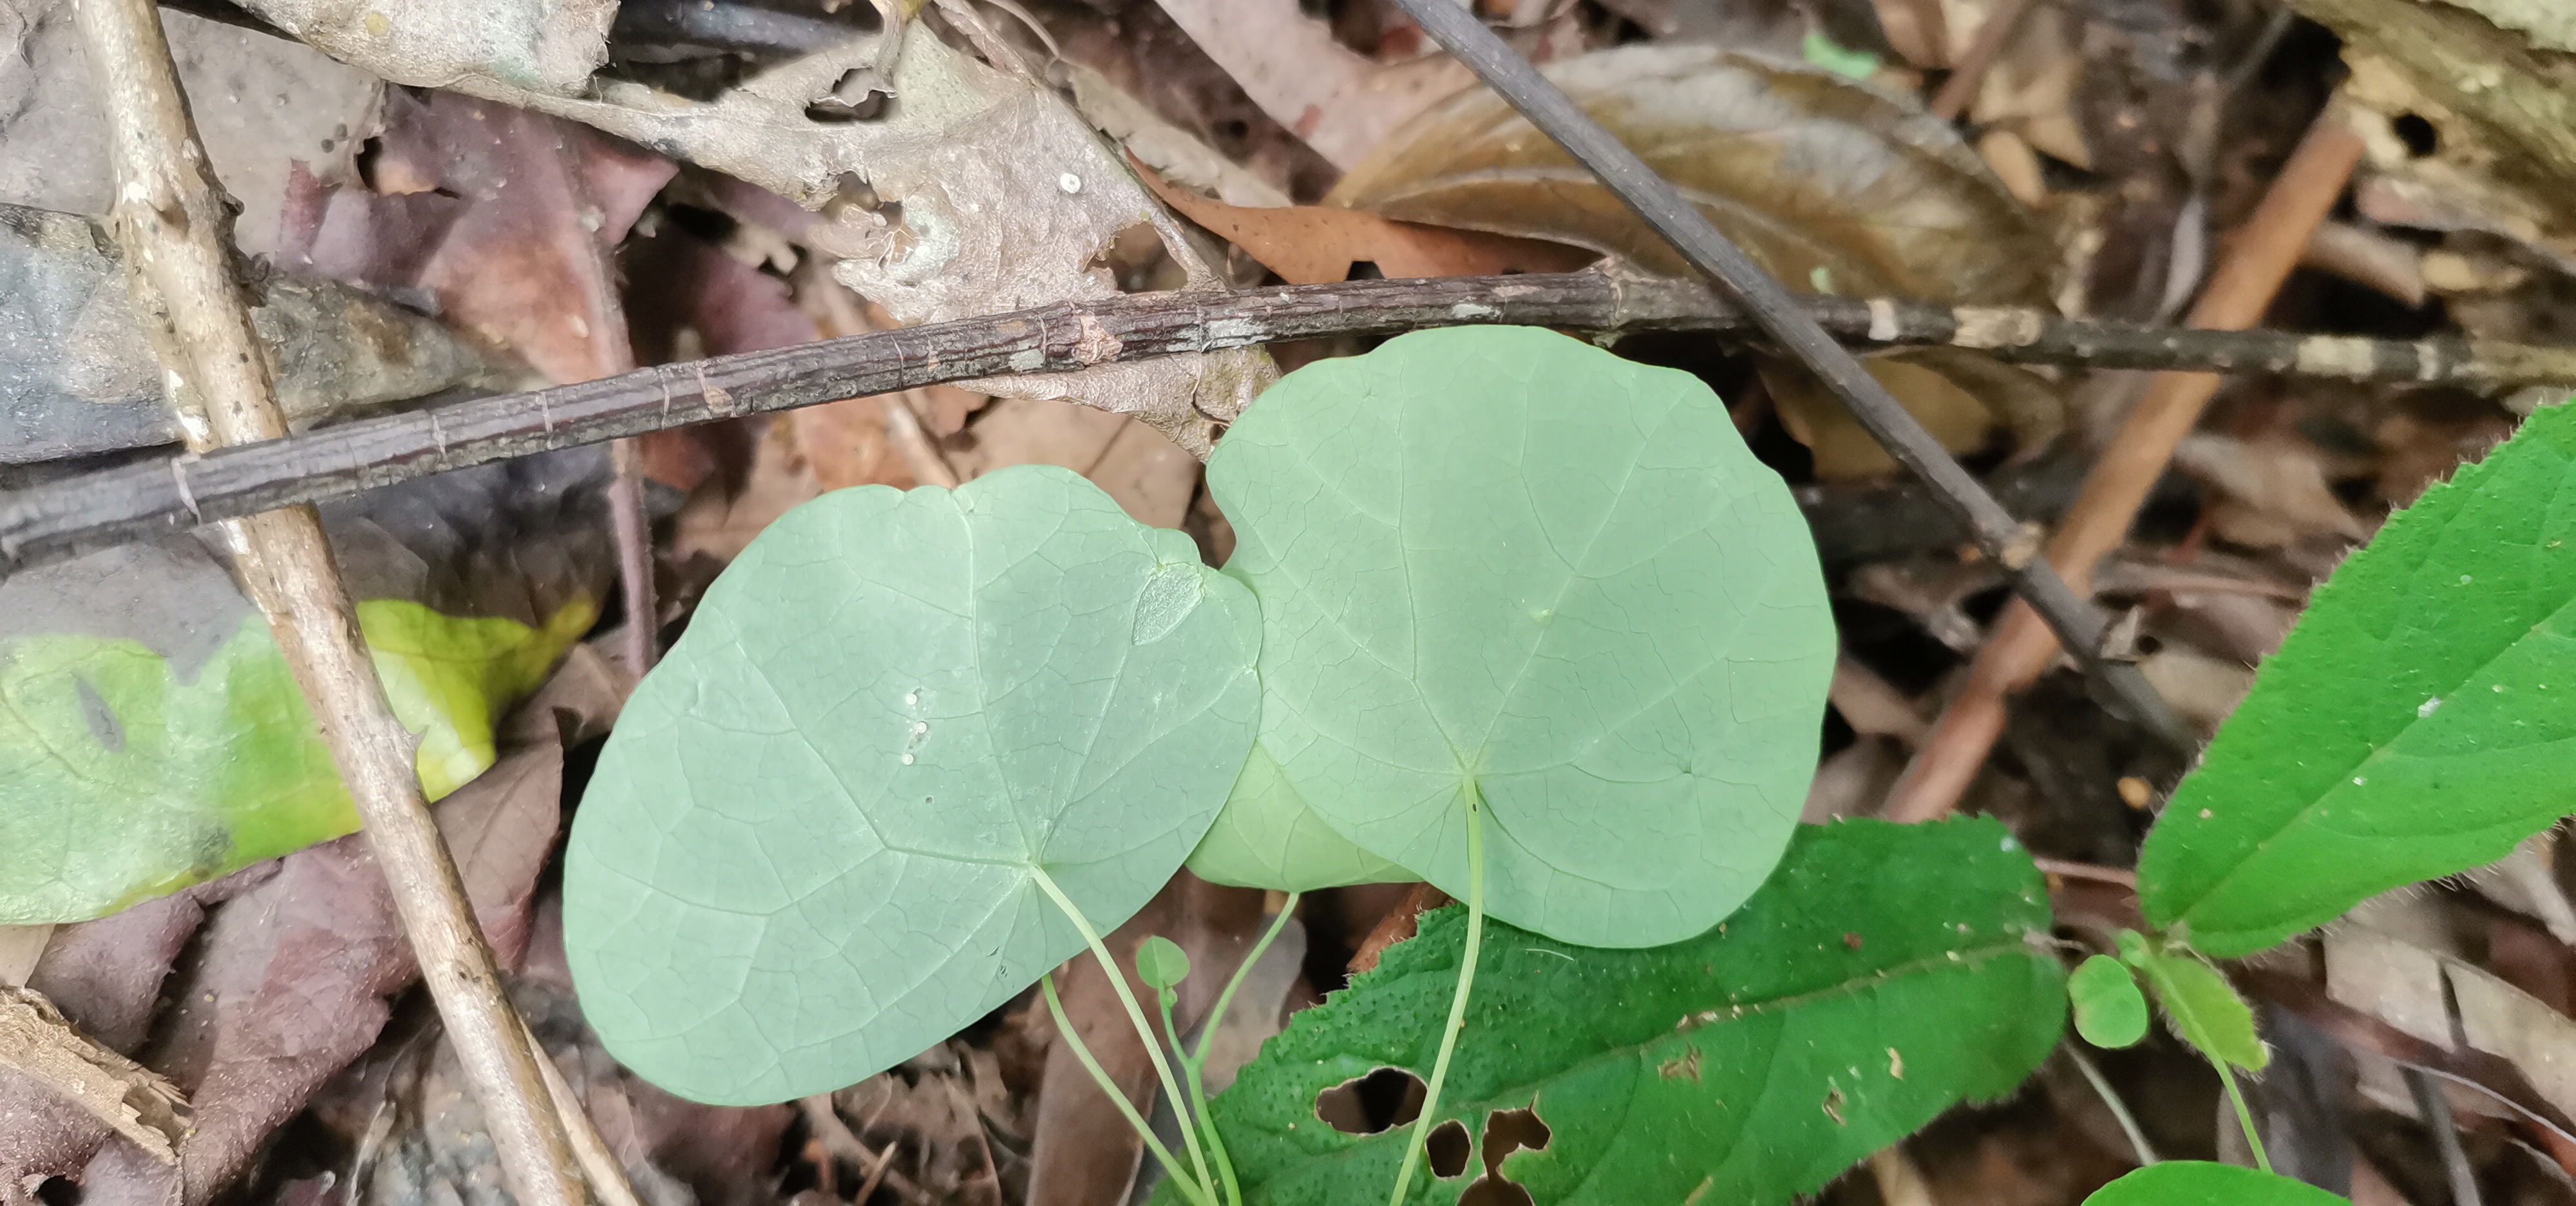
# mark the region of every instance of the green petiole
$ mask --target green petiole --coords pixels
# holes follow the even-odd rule
[[[1041,988],[1055,1025],[1083,1066],[1164,1168],[1167,1175],[1196,1206],[1215,1206],[1206,1189],[1192,1178],[1169,1149],[1155,1137],[1148,1122],[1138,1113],[1123,1091],[1109,1077],[1075,1031],[1063,1009],[1050,971],[1041,978]]]
[[[2225,1058],[2212,1058],[2211,1062],[2216,1069],[2237,1116],[2253,1157],[2261,1171],[2270,1174],[2273,1170],[2246,1101]]]
[[[1126,977],[1093,926],[1041,867],[1033,870],[1034,880],[1081,933],[1128,1014],[1154,1066],[1168,1100],[1178,1109],[1186,1098],[1144,1012],[1128,985]],[[1196,1192],[1192,1197],[1211,1206],[1216,1179],[1211,1176],[1197,1126],[1185,1123],[1181,1130],[1197,1176],[1194,1180],[1180,1177],[1176,1168],[1166,1168]],[[1112,1097],[1121,1102],[1133,1126],[1153,1144],[1149,1129],[1102,1073],[1095,1072]],[[1069,1027],[1062,1030],[1070,1037]]]
[[[1468,920],[1462,955],[1462,965],[1422,1107],[1406,1145],[1406,1150],[1389,1206],[1401,1206],[1423,1156],[1429,1132],[1437,1120],[1437,1111],[1458,1034],[1463,1028],[1465,1012],[1480,955],[1484,913],[1484,866],[1481,827],[1481,795],[1471,783],[1467,788],[1467,831],[1469,864]]]

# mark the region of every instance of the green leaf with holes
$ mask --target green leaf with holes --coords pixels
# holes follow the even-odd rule
[[[1440,1113],[1461,1123],[1431,1141],[1432,1176],[1415,1180],[1415,1202],[1450,1203],[1486,1172],[1467,1151],[1493,1125],[1536,1150],[1492,1151],[1500,1175],[1540,1202],[1572,1206],[1694,1201],[1754,1206],[1791,1201],[1960,1102],[2006,1095],[2045,1059],[2062,1034],[2066,1004],[2064,970],[2043,943],[2051,921],[2041,876],[2000,825],[1978,818],[1915,827],[1863,821],[1800,829],[1769,883],[1722,926],[1684,942],[1641,951],[1576,947],[1500,924],[1488,932]],[[1350,1135],[1317,1115],[1319,1098],[1382,1067],[1427,1076],[1455,984],[1465,916],[1455,907],[1424,916],[1419,936],[1389,948],[1379,968],[1290,1022],[1211,1108],[1252,1204],[1302,1206],[1383,1200],[1410,1128]]]
[[[2129,1173],[2087,1196],[2084,1206],[2349,1206],[2348,1200],[2325,1190],[2289,1178],[2238,1166],[2198,1161],[2166,1161]]]
[[[2251,953],[2333,919],[2371,894],[2493,862],[2576,806],[2567,785],[2576,779],[2576,407],[2543,408],[2507,443],[2395,516],[2316,593],[2303,617],[2161,815],[2139,859],[2141,905],[2148,919],[2215,957]]]
[[[1128,919],[1179,867],[1220,809],[1255,734],[1259,621],[1248,591],[1200,563],[1188,536],[1138,525],[1096,487],[1063,469],[1016,466],[948,490],[843,489],[798,507],[766,529],[712,587],[681,640],[628,703],[577,815],[567,854],[564,923],[568,955],[585,1014],[612,1055],[666,1090],[722,1105],[778,1101],[841,1087],[914,1055],[1006,1001],[1085,944],[1036,881],[1042,869],[1102,931]]]
[[[1363,849],[1335,831],[1290,785],[1269,753],[1256,743],[1224,809],[1187,863],[1193,873],[1216,884],[1299,892],[1346,885],[1416,881],[1421,877]]]
[[[1530,328],[1478,327],[1408,333],[1366,355],[1313,363],[1276,384],[1230,429],[1207,468],[1210,488],[1239,537],[1228,571],[1253,587],[1264,622],[1262,744],[1313,811],[1348,840],[1462,898],[1467,894],[1466,809],[1474,797],[1486,807],[1487,906],[1498,919],[1566,941],[1610,948],[1660,945],[1697,935],[1734,910],[1770,873],[1799,815],[1814,766],[1835,639],[1812,539],[1784,483],[1750,455],[1718,397],[1691,375],[1625,361],[1574,339]]]

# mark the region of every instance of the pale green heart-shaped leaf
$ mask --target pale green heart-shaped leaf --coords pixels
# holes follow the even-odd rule
[[[2068,979],[2068,991],[2076,1028],[2086,1041],[2105,1049],[2131,1047],[2145,1036],[2150,1020],[2149,1008],[2130,968],[2116,958],[2097,954],[2086,959]]]
[[[843,489],[795,509],[762,532],[710,590],[684,637],[629,701],[576,818],[567,854],[564,925],[569,959],[586,1015],[610,1052],[648,1079],[686,1098],[728,1104],[778,1101],[840,1087],[910,1057],[999,1005],[1085,944],[1035,881],[1041,869],[1104,931],[1131,916],[1174,873],[1219,810],[1252,739],[1258,705],[1256,604],[1242,586],[1199,564],[1188,537],[1139,525],[1095,487],[1064,469],[1017,466],[950,490]]]
[[[2251,953],[2334,918],[2372,894],[2496,861],[2576,807],[2576,546],[2576,406],[2541,408],[2508,442],[2396,514],[2315,593],[2306,612],[2158,819],[2139,857],[2141,910],[2152,923],[2186,934],[2193,948],[2219,957]]]
[[[1260,597],[1264,628],[1262,742],[1309,805],[1347,839],[1459,896],[1467,895],[1466,808],[1471,791],[1486,805],[1488,907],[1500,919],[1573,943],[1634,948],[1676,941],[1714,925],[1762,883],[1790,835],[1814,767],[1835,638],[1813,544],[1785,485],[1747,451],[1717,396],[1691,375],[1631,363],[1575,340],[1532,328],[1482,327],[1408,333],[1366,355],[1311,364],[1274,385],[1230,430],[1208,466],[1209,485],[1240,541],[1228,568]]]
[[[2238,1166],[2198,1161],[2166,1161],[2127,1174],[2087,1196],[2084,1206],[2349,1206],[2346,1198],[2293,1179]]]
[[[1147,986],[1159,990],[1170,989],[1182,982],[1189,974],[1190,962],[1186,953],[1176,943],[1159,935],[1152,935],[1139,945],[1134,958],[1138,976]]]
[[[1497,924],[1487,935],[1438,1116],[1459,1120],[1469,1140],[1533,1201],[1561,1206],[1691,1202],[1783,1206],[1961,1102],[2007,1095],[2047,1058],[2062,1036],[2066,997],[2062,964],[2035,940],[2051,926],[2045,886],[2031,861],[1991,819],[1913,826],[1870,821],[1800,829],[1772,880],[1721,928],[1654,950],[1573,947]],[[1418,936],[1388,948],[1379,966],[1321,1005],[1298,1013],[1210,1107],[1251,1206],[1336,1206],[1384,1202],[1411,1128],[1353,1135],[1318,1117],[1318,1096],[1383,1067],[1427,1074],[1445,1024],[1462,954],[1464,910],[1454,907],[1423,915]],[[1498,1184],[1463,1198],[1483,1170],[1472,1161],[1413,1180],[1412,1202],[1507,1201],[1518,1195]],[[1532,1136],[1533,1126],[1509,1124],[1524,1109],[1547,1129],[1517,1153],[1499,1135]]]
[[[1337,886],[1417,880],[1421,877],[1373,854],[1344,838],[1314,812],[1281,774],[1275,760],[1256,742],[1227,804],[1189,859],[1189,870],[1206,880],[1224,885],[1299,892]]]

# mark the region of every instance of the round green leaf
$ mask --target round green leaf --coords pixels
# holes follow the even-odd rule
[[[2325,1190],[2288,1178],[2238,1166],[2196,1161],[2166,1161],[2133,1171],[2088,1196],[2083,1206],[2348,1206],[2347,1200]]]
[[[1181,983],[1189,975],[1190,963],[1187,954],[1176,944],[1158,934],[1146,938],[1135,954],[1136,969],[1140,978],[1148,987],[1158,990],[1169,990]]]
[[[629,701],[578,812],[567,852],[564,925],[569,958],[586,1016],[612,1054],[657,1085],[694,1100],[725,1104],[772,1102],[841,1087],[912,1056],[999,1005],[1085,944],[1034,881],[1042,868],[1101,930],[1126,920],[1171,876],[1217,814],[1253,737],[1257,707],[1255,603],[1241,586],[1200,565],[1187,536],[1140,526],[1095,487],[1063,469],[1026,467],[992,473],[957,490],[865,488],[829,493],[771,524],[712,587],[683,638]]]
[[[1464,813],[1472,797],[1486,805],[1487,899],[1494,916],[1573,944],[1644,947],[1691,937],[1725,917],[1765,879],[1789,839],[1815,762],[1835,639],[1812,541],[1785,485],[1750,455],[1718,398],[1693,376],[1627,362],[1575,340],[1531,328],[1483,327],[1408,333],[1364,356],[1317,362],[1278,383],[1232,427],[1209,464],[1209,483],[1240,541],[1228,568],[1260,597],[1264,629],[1262,743],[1316,813],[1351,841],[1461,897],[1468,887]]]
[[[1300,892],[1358,884],[1414,881],[1420,877],[1361,848],[1332,829],[1287,782],[1273,758],[1256,742],[1228,802],[1188,862],[1189,870],[1210,882],[1233,886]]]
[[[2126,1048],[2143,1039],[2150,1020],[2148,1006],[2128,966],[2116,958],[2098,954],[2087,958],[2069,978],[2068,991],[2077,1030],[2092,1045],[2108,1049]]]

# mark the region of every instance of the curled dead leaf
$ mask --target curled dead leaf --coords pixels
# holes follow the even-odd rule
[[[1638,44],[1605,50],[1549,65],[1547,75],[1667,179],[1764,268],[1793,285],[1846,296],[1890,295],[1954,303],[2040,302],[2054,255],[2032,220],[1951,127],[1874,89],[1819,69],[1761,59],[1711,46]],[[1455,95],[1397,131],[1338,185],[1326,201],[1409,221],[1566,243],[1624,256],[1653,271],[1681,276],[1687,269],[1618,199],[1490,91],[1478,88]]]

